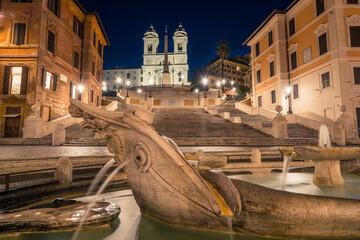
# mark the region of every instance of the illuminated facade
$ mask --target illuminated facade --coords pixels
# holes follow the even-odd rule
[[[284,11],[274,11],[256,30],[244,43],[251,47],[252,58],[253,106],[274,110],[277,105],[284,105],[284,114],[290,108],[296,114],[309,112],[335,120],[341,115],[340,107],[345,105],[347,109],[346,115],[352,119],[352,130],[347,134],[347,138],[358,138],[360,134],[360,26],[360,5],[358,0],[336,0],[332,1],[316,0],[296,0]],[[290,90],[290,101],[286,98]]]
[[[73,98],[97,106],[101,101],[101,80],[103,61],[103,47],[110,44],[97,13],[87,13],[76,0],[29,0],[25,1],[1,0],[0,25],[0,137],[22,137],[24,119],[31,114],[31,106],[35,104],[41,108],[40,115],[45,122],[67,115],[68,111],[69,99]]]

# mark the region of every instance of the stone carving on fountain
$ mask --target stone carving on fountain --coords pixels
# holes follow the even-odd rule
[[[199,168],[195,169],[188,163],[175,144],[169,139],[158,134],[151,126],[153,114],[140,106],[121,112],[112,112],[96,108],[72,99],[69,111],[72,116],[85,119],[82,125],[100,133],[107,143],[110,152],[115,155],[114,159],[120,163],[129,162],[123,167],[136,201],[142,213],[167,223],[201,229],[227,231],[229,222],[233,223],[232,229],[237,232],[258,235],[286,237],[316,237],[329,239],[348,238],[355,238],[360,236],[360,201],[356,200],[303,195],[276,190],[239,180],[230,179],[218,169],[210,169],[222,167],[218,163],[224,160],[220,157],[206,156],[200,157]]]

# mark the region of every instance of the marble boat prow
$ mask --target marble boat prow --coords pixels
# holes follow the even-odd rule
[[[108,149],[119,163],[127,162],[124,170],[127,175],[131,189],[142,213],[169,224],[209,230],[228,231],[227,220],[232,219],[234,231],[257,235],[291,237],[348,238],[360,237],[360,201],[343,199],[304,195],[274,190],[238,180],[229,181],[228,177],[220,171],[205,171],[200,175],[186,160],[176,146],[167,139],[159,135],[151,126],[154,114],[140,106],[123,112],[111,112],[93,107],[72,99],[69,111],[72,116],[85,119],[82,125],[100,133],[107,142]]]

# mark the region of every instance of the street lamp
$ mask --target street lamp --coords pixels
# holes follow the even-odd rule
[[[152,84],[152,78],[149,78],[149,83],[150,89],[149,94],[149,98],[152,98],[151,86]]]
[[[208,80],[209,79],[205,78],[204,77],[203,82],[205,90],[204,89],[205,94],[204,92],[204,98],[207,98],[206,91],[207,93],[206,89],[207,91],[206,87]]]
[[[235,100],[235,96],[236,92],[235,93],[236,89],[234,86],[232,90],[233,90],[233,100]]]
[[[141,94],[142,93],[142,89],[140,88],[137,90],[138,94]]]
[[[106,83],[104,82],[101,84],[103,85],[102,89],[105,93],[106,89]]]
[[[218,93],[218,98],[220,98],[220,88],[221,82],[219,81],[217,81]]]
[[[131,82],[128,80],[126,81],[127,89],[127,93],[126,98],[129,97],[128,92],[129,87]]]
[[[225,93],[225,85],[226,81],[224,78],[222,81],[222,85],[223,93]]]
[[[288,99],[288,106],[289,104],[288,112],[286,113],[290,114],[294,113],[292,112],[291,99],[291,88],[290,86],[286,88],[286,91],[288,95],[287,95],[286,99]]]
[[[198,92],[199,94],[199,89],[196,88],[195,91],[196,94],[198,99],[198,106],[200,106],[200,100],[199,96]]]
[[[121,83],[122,79],[119,77],[118,79],[117,77],[117,81],[118,85],[117,83],[117,89],[119,93],[119,84]]]

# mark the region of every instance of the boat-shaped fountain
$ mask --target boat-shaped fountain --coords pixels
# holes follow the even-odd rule
[[[106,139],[109,151],[115,155],[115,159],[119,164],[127,162],[124,169],[136,201],[140,208],[142,214],[149,216],[165,223],[194,228],[219,231],[228,231],[228,223],[232,222],[232,231],[257,235],[279,237],[305,237],[333,239],[344,238],[355,238],[360,236],[360,201],[356,200],[298,194],[271,189],[240,180],[230,179],[219,170],[210,169],[215,164],[205,164],[200,169],[196,169],[190,165],[176,145],[169,139],[158,134],[151,126],[153,115],[149,110],[139,107],[121,112],[111,112],[93,107],[78,101],[72,100],[69,109],[71,116],[84,119],[83,127],[89,127],[98,132]],[[353,149],[355,155],[359,153],[359,149]],[[316,156],[321,155],[323,151],[319,150]]]

